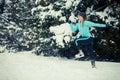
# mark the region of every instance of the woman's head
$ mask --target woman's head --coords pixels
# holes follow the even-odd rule
[[[84,12],[76,11],[76,14],[75,14],[78,18],[80,21],[84,21],[86,18],[86,13]]]
[[[86,20],[86,16],[87,17],[85,12],[76,11],[76,14],[75,14],[78,18],[78,20],[82,22],[82,26],[84,27],[84,21]]]

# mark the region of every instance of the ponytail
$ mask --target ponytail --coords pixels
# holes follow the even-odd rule
[[[84,27],[84,21],[82,21],[82,27]]]
[[[87,17],[86,13],[84,18],[83,16],[82,27],[84,27],[84,22],[87,18]]]

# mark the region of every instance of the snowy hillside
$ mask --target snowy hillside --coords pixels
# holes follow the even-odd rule
[[[63,59],[50,57],[39,57],[35,55],[30,53],[31,52],[20,52],[22,53],[14,54],[0,54],[0,80],[57,80],[55,79],[60,80],[120,80],[119,73],[120,75],[120,63],[101,62],[97,62],[97,67],[96,69],[92,69],[89,62],[87,61],[81,62],[83,61],[76,61]]]

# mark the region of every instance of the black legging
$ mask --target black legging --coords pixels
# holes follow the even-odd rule
[[[78,52],[80,50],[80,46],[83,45],[85,45],[85,47],[87,51],[87,52],[89,55],[91,60],[95,60],[95,56],[93,52],[93,38],[91,37],[85,40],[82,40],[81,37],[76,39],[75,38],[75,43],[79,44],[77,45],[76,45]]]

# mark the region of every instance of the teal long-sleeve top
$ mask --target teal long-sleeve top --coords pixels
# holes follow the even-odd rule
[[[82,37],[87,37],[85,39],[89,38],[90,36],[91,38],[91,34],[89,28],[92,27],[106,27],[106,24],[102,24],[96,23],[90,21],[86,21],[86,19],[84,22],[84,26],[82,26],[82,22],[78,21],[80,22],[76,23],[76,25],[75,25],[71,23],[70,22],[70,27],[73,33],[74,32],[78,30],[80,33]]]

